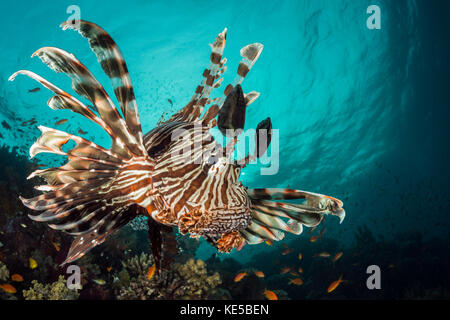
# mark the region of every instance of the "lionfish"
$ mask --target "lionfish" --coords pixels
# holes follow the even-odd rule
[[[30,158],[40,153],[52,153],[67,157],[67,163],[59,167],[36,170],[27,178],[42,177],[47,184],[34,187],[43,193],[30,199],[20,198],[25,206],[39,213],[28,215],[32,220],[47,223],[50,228],[63,231],[75,236],[64,264],[77,260],[94,247],[104,242],[107,237],[137,217],[143,215],[148,217],[150,245],[159,271],[165,250],[173,249],[176,232],[195,238],[203,237],[221,252],[229,252],[234,248],[240,249],[245,245],[283,239],[285,232],[300,234],[304,226],[311,227],[318,225],[326,214],[336,215],[341,221],[346,217],[342,202],[335,198],[315,193],[289,189],[250,189],[239,181],[240,171],[253,159],[260,158],[266,151],[270,143],[272,132],[271,121],[269,117],[258,124],[255,137],[256,145],[254,152],[241,161],[231,161],[229,153],[229,144],[234,145],[244,126],[246,108],[261,95],[254,91],[245,94],[240,85],[262,52],[263,44],[255,43],[243,47],[240,52],[242,57],[234,81],[227,85],[222,96],[211,100],[210,93],[220,87],[227,59],[222,57],[226,41],[227,29],[219,33],[211,47],[210,62],[189,103],[149,132],[143,135],[134,92],[123,55],[109,34],[96,24],[86,21],[65,21],[61,26],[63,30],[74,29],[87,39],[103,70],[111,81],[120,109],[113,102],[97,79],[74,55],[56,47],[43,47],[32,54],[38,56],[51,70],[64,73],[71,78],[73,90],[93,105],[86,104],[33,72],[23,69],[10,76],[11,82],[19,73],[30,77],[54,93],[47,103],[52,110],[67,109],[82,115],[100,126],[112,140],[111,148],[104,148],[84,138],[51,128],[38,126],[42,134],[30,148]],[[210,131],[215,126],[224,134],[232,138],[225,148],[214,140]],[[179,155],[178,151],[186,148],[196,151],[188,158]],[[174,134],[181,131],[187,132],[187,139],[174,139]],[[62,147],[71,141],[76,146],[65,152]],[[288,199],[302,199],[302,203],[280,202]]]

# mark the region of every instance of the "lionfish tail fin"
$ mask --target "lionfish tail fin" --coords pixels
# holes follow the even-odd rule
[[[71,54],[58,48],[46,47],[37,50],[33,55],[38,57],[54,71],[64,73],[72,79],[72,87],[76,93],[90,101],[93,106],[88,106],[35,73],[25,70],[18,71],[10,77],[11,82],[19,74],[27,75],[55,93],[48,101],[48,105],[54,110],[67,109],[79,114],[98,124],[110,137],[112,141],[111,148],[107,149],[81,137],[58,130],[40,126],[42,134],[29,150],[31,158],[40,153],[50,153],[67,156],[68,162],[63,166],[34,171],[28,178],[41,177],[48,183],[35,188],[45,193],[30,199],[21,198],[23,204],[29,208],[41,212],[36,215],[29,215],[32,220],[48,223],[51,228],[64,231],[77,237],[73,244],[66,262],[72,261],[80,257],[91,248],[104,241],[107,236],[134,218],[138,208],[146,208],[151,203],[153,161],[148,155],[142,142],[142,133],[131,87],[123,58],[114,42],[104,31],[95,25],[82,21],[80,32],[88,38],[106,73],[116,85],[114,89],[122,110],[123,117],[102,86],[87,68]],[[68,142],[76,144],[72,149],[66,151]]]
[[[267,239],[279,241],[283,239],[286,232],[297,234],[302,234],[303,226],[310,227],[314,227],[320,224],[326,214],[336,215],[341,222],[345,219],[345,214],[342,201],[328,196],[299,190],[285,189],[248,189],[247,191],[252,203],[252,221],[246,230],[241,231],[242,235],[249,244],[255,244],[263,242]],[[293,200],[302,198],[304,202],[300,204],[274,201],[275,200]]]

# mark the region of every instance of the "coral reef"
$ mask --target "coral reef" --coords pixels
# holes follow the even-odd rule
[[[190,259],[184,264],[176,264],[175,269],[181,277],[185,282],[183,286],[187,288],[185,293],[189,296],[196,296],[200,297],[204,295],[210,288],[214,288],[221,283],[220,276],[218,273],[208,276],[205,262],[199,259],[199,260]]]
[[[147,217],[145,216],[138,216],[129,223],[129,226],[135,231],[146,231],[148,230]]]
[[[56,282],[49,284],[44,285],[35,280],[32,281],[32,286],[27,290],[23,290],[23,297],[27,300],[74,300],[78,299],[79,295],[78,290],[72,290],[67,288],[65,277],[61,275]]]
[[[225,289],[220,287],[217,287],[210,290],[208,295],[207,298],[209,300],[231,300],[232,298],[232,297],[229,291]]]
[[[120,294],[117,298],[123,300],[144,300],[189,299],[205,299],[208,295],[209,291],[217,286],[221,283],[220,275],[217,272],[210,276],[207,271],[205,261],[190,259],[184,264],[174,263],[172,270],[163,270],[160,275],[156,275],[148,281],[145,274],[140,274],[135,281],[131,281],[129,286],[120,290]]]
[[[81,266],[82,274],[87,277],[96,277],[100,276],[102,272],[100,266],[93,260],[95,259],[93,255],[88,254],[81,258],[77,263],[77,264]]]
[[[153,257],[149,254],[142,252],[141,255],[137,256],[137,255],[133,257],[122,263],[124,268],[129,274],[136,277],[140,275],[146,274],[148,270],[154,263]]]
[[[16,147],[11,149],[5,146],[0,146],[0,156],[0,208],[2,208],[2,213],[0,216],[0,226],[5,225],[7,220],[18,214],[18,208],[23,208],[18,195],[29,196],[33,194],[33,189],[25,177],[34,169],[36,169],[36,161],[30,162],[27,157],[18,155]]]
[[[0,261],[0,281],[7,281],[9,279],[9,275],[10,275],[9,271],[7,267],[4,263]]]

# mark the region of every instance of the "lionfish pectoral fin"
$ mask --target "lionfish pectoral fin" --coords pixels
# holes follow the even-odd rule
[[[159,274],[161,270],[168,270],[174,261],[174,258],[179,252],[175,234],[173,228],[159,223],[149,218],[148,221],[148,234],[150,245],[156,268],[156,273]]]
[[[104,242],[108,236],[116,230],[111,230],[106,233],[99,235],[93,231],[81,236],[76,236],[72,243],[66,258],[64,262],[59,266],[64,266],[64,265],[72,262],[81,258],[89,251],[96,246]]]
[[[337,216],[341,223],[345,216],[345,212],[343,208],[343,203],[338,199],[323,195],[299,190],[285,189],[248,189],[247,192],[252,201],[252,221],[246,229],[240,232],[250,245],[260,243],[267,239],[280,241],[284,237],[285,232],[296,234],[302,233],[303,226],[314,227],[320,224],[326,214],[331,214]],[[299,204],[283,202],[278,202],[273,200],[287,200],[302,199],[306,200],[303,204]]]
[[[152,201],[153,182],[152,177],[155,162],[149,157],[143,142],[138,113],[131,83],[123,56],[112,38],[102,29],[96,25],[85,21],[80,21],[80,33],[87,38],[103,69],[113,84],[113,88],[123,115],[118,110],[103,87],[88,69],[73,55],[63,50],[52,47],[45,47],[36,51],[32,56],[37,56],[50,68],[56,72],[65,74],[71,78],[73,88],[76,93],[90,101],[92,107],[87,106],[79,100],[33,72],[25,70],[18,71],[10,77],[11,82],[19,74],[27,75],[40,83],[55,94],[47,103],[54,110],[67,109],[79,114],[98,124],[110,137],[112,141],[111,148],[107,149],[81,137],[57,130],[40,126],[42,134],[29,150],[31,158],[40,153],[52,153],[68,157],[68,162],[63,166],[34,171],[28,178],[40,176],[48,183],[36,189],[47,192],[30,199],[21,199],[24,205],[33,210],[40,211],[35,215],[29,215],[32,220],[47,223],[51,228],[66,232],[76,237],[65,263],[72,262],[80,257],[93,247],[103,242],[106,237],[130,221],[138,214],[145,214],[145,209]],[[76,144],[68,151],[62,149],[70,141]],[[64,29],[69,27],[63,23]]]
[[[136,205],[131,206],[123,209],[110,219],[108,230],[98,229],[84,233],[75,237],[72,243],[66,258],[64,262],[60,266],[70,263],[84,256],[88,251],[101,244],[111,235],[115,233],[119,229],[131,221],[138,215],[143,213],[143,208]]]

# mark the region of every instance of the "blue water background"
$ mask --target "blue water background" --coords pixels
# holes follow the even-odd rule
[[[126,59],[136,94],[144,133],[151,130],[164,112],[171,114],[189,101],[209,60],[209,44],[224,27],[229,28],[225,52],[228,68],[224,84],[233,79],[240,58],[239,49],[252,42],[259,42],[265,45],[262,55],[243,83],[244,92],[259,91],[262,95],[247,111],[246,128],[254,128],[260,120],[270,116],[274,127],[280,131],[279,170],[276,175],[260,176],[260,166],[250,165],[241,179],[249,187],[289,187],[332,195],[345,201],[347,219],[340,226],[337,219],[326,219],[327,233],[350,244],[357,226],[366,226],[377,235],[392,238],[402,231],[419,231],[426,237],[433,236],[448,239],[449,177],[449,103],[448,78],[449,62],[448,25],[441,21],[449,15],[448,4],[436,1],[340,1],[336,0],[320,1],[110,1],[29,1],[0,3],[0,25],[2,32],[0,40],[0,121],[7,121],[13,130],[1,129],[1,143],[14,147],[24,154],[39,135],[36,125],[23,127],[22,122],[35,117],[39,125],[54,127],[57,120],[69,117],[69,122],[57,128],[74,133],[82,127],[95,142],[108,146],[107,135],[82,117],[66,111],[52,111],[44,104],[52,94],[44,89],[35,93],[26,92],[39,85],[22,76],[12,84],[6,80],[17,69],[30,69],[71,92],[69,79],[46,68],[37,58],[31,59],[29,55],[42,46],[56,46],[71,52],[93,72],[113,97],[110,85],[84,39],[74,32],[61,30],[58,25],[67,18],[66,8],[73,3],[80,6],[82,19],[95,22],[108,31],[119,45]],[[381,8],[381,30],[370,30],[366,27],[367,7],[373,3]],[[234,257],[245,260],[254,252],[266,250],[266,246],[247,246],[239,253],[233,253]],[[201,245],[200,256],[206,257],[215,251],[207,245]],[[20,127],[25,133],[21,135],[14,129]]]

